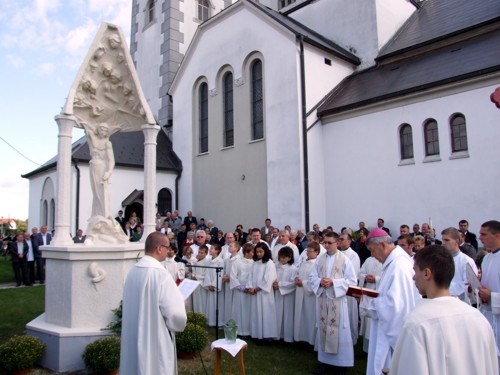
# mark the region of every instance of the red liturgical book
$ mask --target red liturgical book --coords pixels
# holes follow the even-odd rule
[[[363,295],[371,297],[378,297],[379,293],[378,291],[371,289],[358,287],[356,286],[349,286],[348,291],[347,289],[346,295],[354,297],[359,297]]]

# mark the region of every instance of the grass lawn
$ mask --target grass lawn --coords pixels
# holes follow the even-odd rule
[[[10,260],[10,257],[6,257],[8,258],[2,256],[1,258],[0,256],[0,283],[6,283],[15,282],[13,269],[12,268],[12,264]]]

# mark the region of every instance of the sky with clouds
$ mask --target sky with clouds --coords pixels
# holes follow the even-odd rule
[[[57,126],[53,118],[60,112],[73,81],[101,23],[106,22],[116,24],[121,27],[124,34],[129,40],[130,30],[132,0],[0,0],[0,153],[2,157],[0,188],[0,217],[28,218],[29,182],[20,176],[33,170],[57,154]],[[84,134],[80,129],[73,129],[73,142]],[[17,149],[24,157],[12,148]]]

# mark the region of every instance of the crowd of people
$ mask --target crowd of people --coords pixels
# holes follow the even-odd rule
[[[438,235],[429,223],[414,224],[411,232],[408,225],[401,225],[399,236],[392,237],[383,220],[378,218],[377,226],[370,231],[361,221],[357,231],[344,227],[336,233],[330,226],[321,231],[316,223],[310,233],[286,227],[282,229],[274,228],[268,218],[262,228],[250,228],[246,233],[239,224],[233,232],[222,233],[211,220],[198,222],[190,211],[183,221],[176,212],[166,219],[157,216],[157,231],[166,234],[170,240],[165,259],[162,264],[177,284],[185,278],[201,281],[188,303],[188,309],[206,314],[210,326],[223,325],[231,318],[237,323],[239,336],[251,338],[259,345],[270,345],[275,339],[290,342],[308,342],[318,353],[319,366],[312,373],[346,373],[354,364],[354,347],[359,337],[363,336],[363,348],[368,354],[367,374],[381,374],[390,369],[393,356],[398,355],[391,374],[420,373],[421,366],[428,366],[429,373],[442,374],[498,373],[498,325],[500,281],[500,267],[497,254],[500,247],[500,222],[493,221],[482,224],[480,237],[485,248],[479,250],[477,236],[469,231],[467,220],[461,220],[457,228],[447,228]],[[419,336],[431,331],[433,317],[440,324],[431,342]],[[406,372],[403,366],[409,361],[419,361],[418,371]],[[471,327],[457,336],[460,342],[448,337],[467,323]],[[423,347],[422,353],[411,352],[412,340]],[[363,294],[370,289],[378,291],[377,298]],[[436,299],[422,308],[422,297],[426,300]],[[424,358],[427,351],[437,355]],[[450,308],[441,311],[440,303]],[[423,332],[417,331],[421,320]],[[467,340],[468,335],[474,335],[474,340]],[[439,261],[431,262],[435,254]],[[432,294],[438,286],[440,293]],[[460,369],[451,372],[445,368]]]

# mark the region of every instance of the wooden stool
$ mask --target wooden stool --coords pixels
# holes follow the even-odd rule
[[[212,350],[216,351],[215,375],[220,375],[221,366],[222,362],[222,351],[225,351],[230,354],[229,363],[229,374],[232,375],[232,366],[233,356],[230,351],[234,352],[236,348],[238,351],[235,357],[237,357],[239,372],[241,375],[245,375],[244,359],[243,350],[247,348],[247,345],[245,341],[237,339],[236,343],[230,344],[229,345],[225,339],[221,339],[213,342],[211,346]]]

